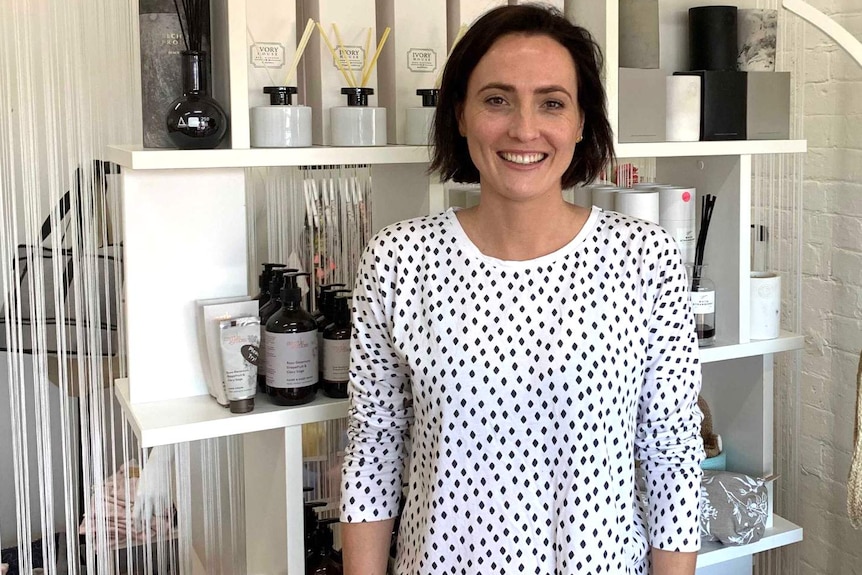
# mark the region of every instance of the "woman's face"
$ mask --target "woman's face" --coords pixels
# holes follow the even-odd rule
[[[576,143],[583,130],[583,118],[578,102],[576,68],[570,53],[554,39],[543,35],[509,34],[498,39],[481,59],[469,78],[466,97],[458,113],[459,131],[466,137],[470,155],[479,172],[483,197],[490,194],[512,201],[521,202],[560,193],[562,176],[572,161]]]

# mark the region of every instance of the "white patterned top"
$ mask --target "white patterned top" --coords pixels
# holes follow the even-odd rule
[[[673,239],[659,226],[595,208],[581,231],[569,244],[551,254],[528,261],[504,261],[483,255],[463,232],[454,211],[393,224],[375,235],[364,254],[354,292],[354,331],[350,384],[349,441],[343,471],[342,522],[380,521],[397,515],[403,478],[409,482],[399,535],[397,573],[404,575],[455,573],[617,574],[646,573],[647,547],[690,552],[699,549],[698,511],[702,453],[701,414],[696,404],[702,379],[683,263]],[[648,520],[642,518],[635,487],[634,459],[641,459],[647,485]]]

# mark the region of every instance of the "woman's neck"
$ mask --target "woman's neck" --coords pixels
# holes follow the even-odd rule
[[[480,198],[480,204],[472,208],[458,211],[456,215],[465,233],[484,255],[507,261],[524,261],[547,255],[564,247],[579,233],[589,216],[591,210],[570,204],[559,197],[559,201],[526,202],[522,203],[489,201]]]

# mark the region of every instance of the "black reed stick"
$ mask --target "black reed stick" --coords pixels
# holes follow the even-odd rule
[[[693,289],[697,288],[699,282],[709,228],[717,197],[708,193],[702,198],[701,207],[701,225],[696,244],[694,267],[692,271],[692,279]]]
[[[210,12],[209,0],[174,0],[175,7],[180,21],[181,30],[185,45],[187,51],[202,51],[206,40],[209,36]]]

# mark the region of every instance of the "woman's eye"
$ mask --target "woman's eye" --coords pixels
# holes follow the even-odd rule
[[[547,102],[546,101],[545,106],[551,109],[562,109],[564,106],[563,102],[552,100]]]
[[[487,103],[494,106],[504,105],[505,101],[502,97],[498,96],[492,96],[486,99],[486,103]]]

